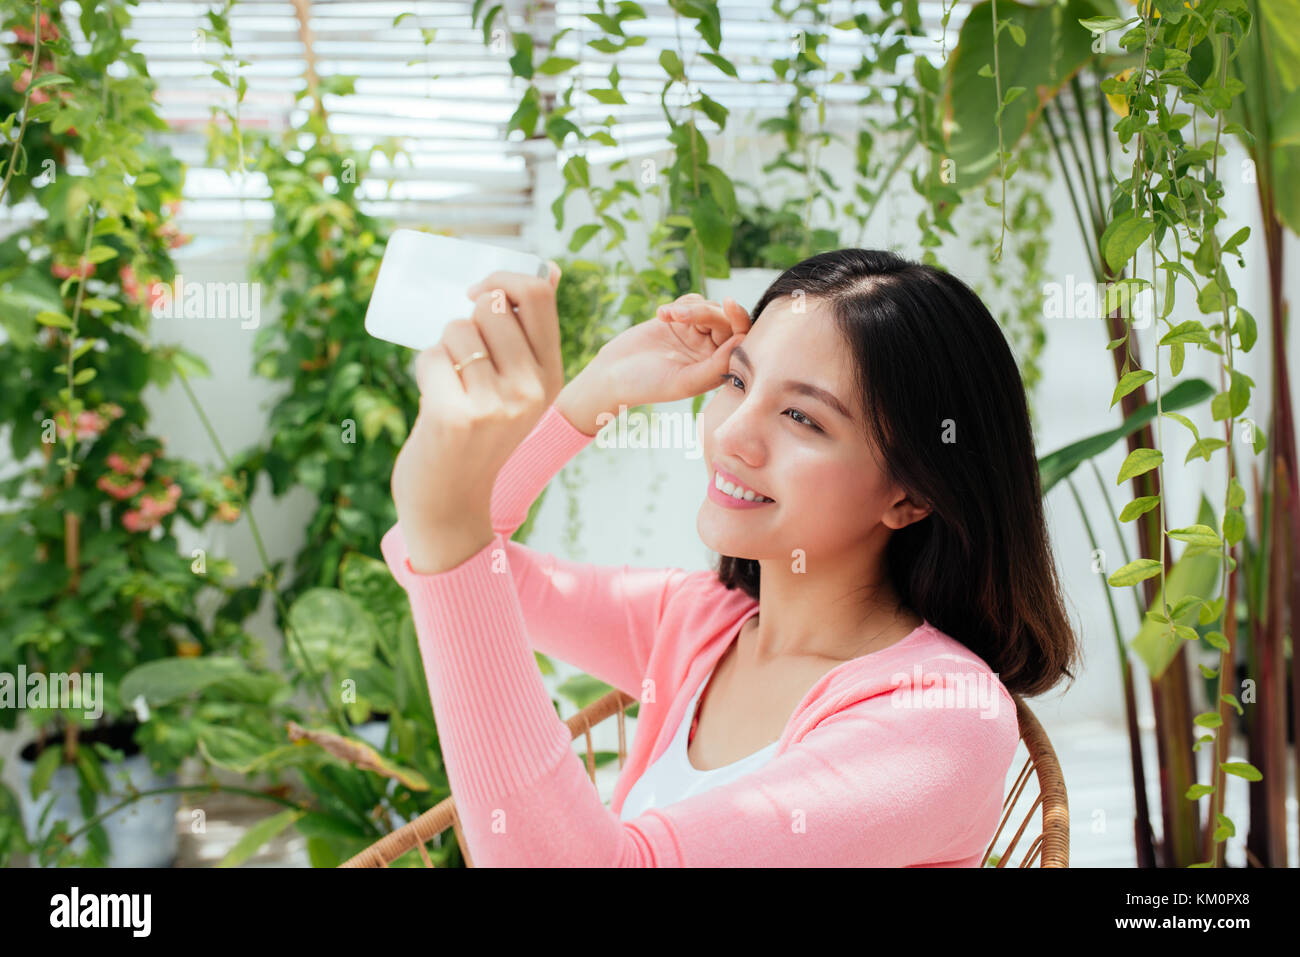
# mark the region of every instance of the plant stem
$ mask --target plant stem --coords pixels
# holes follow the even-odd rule
[[[36,72],[40,54],[40,40],[41,0],[36,0],[35,9],[34,40],[30,80],[24,94],[24,99],[21,109],[22,117],[17,136],[13,143],[13,148],[3,181],[0,185],[0,201],[2,201],[7,192],[17,161],[29,119],[31,96],[36,79]]]

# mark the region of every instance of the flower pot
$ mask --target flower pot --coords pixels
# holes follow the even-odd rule
[[[109,839],[110,854],[106,864],[110,867],[168,867],[173,865],[178,843],[176,819],[180,796],[179,791],[139,799],[100,821]],[[30,742],[21,749],[18,760],[23,824],[29,839],[36,838],[38,822],[48,806],[45,826],[46,830],[57,820],[66,820],[69,832],[77,830],[85,824],[78,797],[79,777],[74,766],[63,763],[56,769],[46,790],[33,801],[30,786],[37,755],[35,742]],[[84,731],[78,739],[82,747],[99,740],[123,752],[126,759],[120,764],[103,763],[102,767],[113,793],[97,795],[96,814],[120,804],[127,793],[121,776],[125,772],[134,790],[145,791],[176,785],[179,781],[175,773],[160,777],[132,739],[134,724],[116,724]],[[83,851],[87,845],[87,836],[83,834],[71,843],[74,850]],[[46,746],[62,747],[62,734],[50,739]]]

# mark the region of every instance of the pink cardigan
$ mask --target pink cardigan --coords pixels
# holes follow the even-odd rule
[[[624,822],[617,816],[632,785],[669,744],[691,696],[758,605],[742,591],[725,589],[713,571],[584,564],[537,552],[509,539],[546,483],[591,440],[551,406],[501,470],[490,503],[494,541],[453,569],[426,576],[412,570],[399,524],[382,538],[384,560],[409,597],[440,737],[442,756],[474,866],[706,867],[717,866],[977,866],[1000,821],[1006,777],[1020,737],[1014,702],[981,658],[927,622],[894,646],[838,664],[814,685],[794,711],[769,762],[748,775]],[[533,650],[567,662],[640,700],[636,733],[608,808],[603,804],[543,683]],[[913,707],[900,706],[914,687]]]

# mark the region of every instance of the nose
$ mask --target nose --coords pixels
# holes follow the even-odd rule
[[[713,430],[712,443],[715,457],[742,462],[754,468],[763,459],[761,427],[759,420],[761,404],[748,394],[739,398]]]

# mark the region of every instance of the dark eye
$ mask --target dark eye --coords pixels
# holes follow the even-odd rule
[[[795,409],[787,409],[786,412],[792,413],[792,419],[798,423],[820,433],[824,431],[814,423],[803,413]],[[720,379],[724,381],[731,380],[730,384],[734,385],[735,383],[740,382],[739,377],[729,372],[720,375]],[[802,419],[795,419],[794,416],[800,416]]]
[[[787,409],[793,416],[801,416],[802,420],[801,424],[805,424],[817,431],[821,431],[807,416],[795,409]],[[800,419],[795,419],[795,421],[800,422]]]

